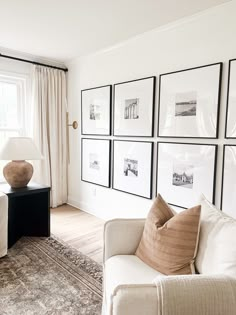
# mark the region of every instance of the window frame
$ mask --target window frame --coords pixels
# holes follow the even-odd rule
[[[10,72],[2,71],[0,69],[0,82],[12,84],[16,85],[17,89],[17,115],[19,120],[19,124],[18,127],[14,128],[10,127],[1,127],[0,125],[0,133],[3,132],[17,132],[19,136],[26,136],[30,134],[30,132],[27,132],[27,124],[29,124],[30,120],[28,122],[28,119],[32,118],[27,109],[29,109],[29,77],[28,75]],[[3,176],[3,174],[0,174],[0,183],[4,183],[6,182]]]

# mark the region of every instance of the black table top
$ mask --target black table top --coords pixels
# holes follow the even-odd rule
[[[50,191],[51,188],[48,186],[41,185],[36,183],[29,183],[29,185],[25,187],[21,188],[11,188],[8,184],[2,183],[4,184],[0,184],[0,192],[2,192],[8,195],[9,197],[15,195],[13,196],[20,195],[27,195],[46,191]]]

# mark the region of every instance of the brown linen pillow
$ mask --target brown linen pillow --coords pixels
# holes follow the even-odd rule
[[[174,275],[193,274],[195,273],[194,262],[197,250],[200,225],[200,220],[201,206],[197,206],[183,211],[177,214],[170,207],[159,194],[151,208],[146,220],[142,237],[139,245],[135,253],[140,259],[153,268],[166,275]]]

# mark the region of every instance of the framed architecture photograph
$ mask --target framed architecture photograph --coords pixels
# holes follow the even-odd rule
[[[159,84],[159,108],[158,137],[205,138],[218,138],[218,128],[220,97],[222,72],[222,63],[216,63],[214,64],[188,69],[164,74],[160,75]]]
[[[236,220],[236,180],[235,182],[236,174],[236,145],[224,145],[223,162],[222,186],[221,203],[221,207],[222,211],[235,218]]]
[[[111,84],[106,86],[103,86],[94,88],[86,89],[81,91],[81,134],[84,135],[111,135],[111,110],[112,88]]]
[[[193,144],[166,142],[159,142],[158,145],[157,170],[157,193],[160,193],[168,203],[181,208],[188,208],[198,204],[201,194],[205,195],[207,199],[214,203],[215,187],[216,160],[217,154],[217,145]]]
[[[110,187],[110,171],[111,149],[111,140],[96,139],[84,138],[81,141],[81,180],[87,182],[106,187]]]
[[[112,188],[116,190],[122,191],[127,193],[150,199],[152,198],[152,184],[153,162],[153,142],[130,141],[114,140],[113,153],[113,183]]]
[[[236,59],[233,59],[229,61],[228,80],[227,101],[226,124],[225,133],[225,138],[236,138]]]
[[[155,76],[126,82],[119,83],[114,85],[114,130],[113,134],[116,136],[125,136],[148,137],[153,137],[154,117],[155,89]]]

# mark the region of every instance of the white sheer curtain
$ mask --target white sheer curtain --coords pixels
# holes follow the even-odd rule
[[[32,105],[34,108],[34,139],[44,158],[40,161],[37,161],[34,165],[35,170],[33,180],[39,183],[51,186],[51,206],[55,207],[64,203],[67,201],[67,128],[66,123],[67,101],[67,92],[66,75],[64,71],[40,66],[34,66],[32,74]]]

